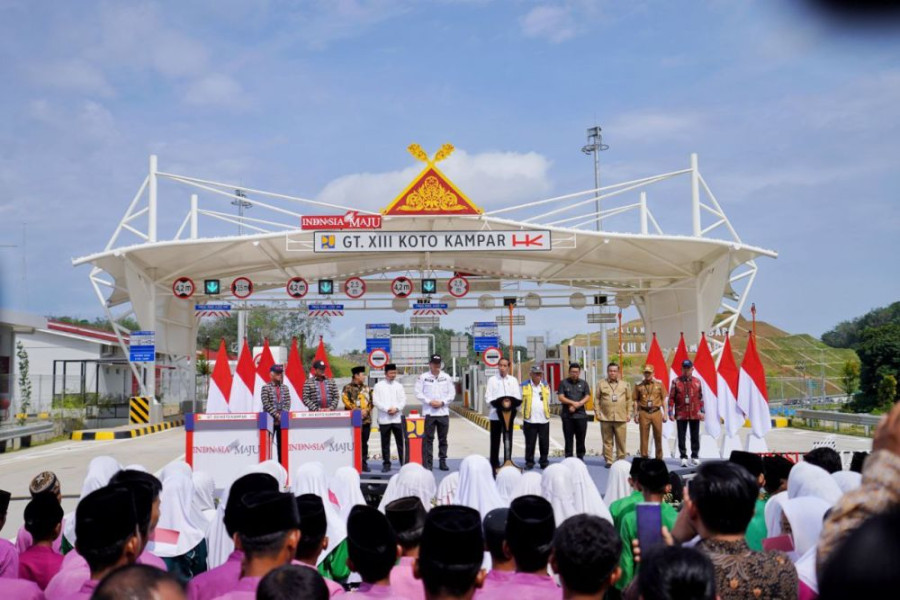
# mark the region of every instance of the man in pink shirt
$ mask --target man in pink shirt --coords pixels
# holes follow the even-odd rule
[[[211,600],[233,589],[241,576],[241,569],[244,553],[236,548],[228,557],[225,563],[193,578],[188,584],[188,599],[193,600]],[[242,502],[245,496],[254,492],[265,491],[278,492],[278,481],[267,473],[251,473],[235,480],[230,488],[224,514],[224,523],[227,534],[233,539],[243,530],[243,521]]]
[[[357,505],[350,512],[347,521],[348,567],[359,574],[363,582],[353,596],[363,599],[395,599],[406,598],[396,593],[389,584],[391,571],[401,552],[397,539],[385,515],[376,509],[366,505]]]
[[[58,503],[62,504],[61,485],[55,473],[48,471],[44,471],[35,476],[30,483],[29,488],[29,492],[32,497],[46,493],[55,497]],[[32,536],[23,526],[19,529],[16,539],[16,547],[20,555],[34,544]],[[57,552],[61,552],[62,532],[64,526],[64,522],[58,537],[54,541],[52,545],[52,549]]]
[[[134,564],[117,569],[104,578],[94,593],[92,600],[116,600],[140,598],[152,598],[156,600],[187,600],[184,588],[177,578],[165,571],[146,565]]]
[[[397,565],[392,570],[390,576],[390,584],[395,593],[413,600],[424,598],[424,588],[421,580],[415,578],[413,570],[415,561],[419,553],[419,547],[427,513],[419,497],[410,496],[397,499],[386,505],[385,514],[395,533],[402,550],[402,554]]]
[[[273,570],[260,580],[257,590],[256,600],[293,600],[297,599],[310,600],[327,600],[330,596],[328,588],[325,584],[325,580],[317,571],[302,565],[291,564],[283,566]]]
[[[18,557],[18,553],[14,545],[5,539],[0,538],[0,579],[6,578],[13,579],[17,579],[19,574]],[[10,491],[0,490],[0,530],[1,532],[6,522],[8,508],[11,497]]]
[[[88,600],[104,577],[119,567],[132,564],[136,561],[142,546],[133,494],[125,487],[106,486],[86,495],[77,505],[75,517],[76,550],[87,562],[90,569],[90,578],[76,589],[61,590],[61,594],[50,596],[55,600]]]
[[[32,535],[33,545],[19,556],[19,578],[35,582],[43,590],[47,587],[48,583],[59,571],[62,565],[63,556],[52,549],[53,542],[59,535],[64,513],[56,497],[44,492],[33,497],[24,510],[25,529]]]
[[[328,545],[329,540],[326,534],[327,528],[327,520],[322,498],[315,494],[303,494],[295,498],[300,518],[300,526],[301,536],[297,547],[295,565],[317,571],[318,558]],[[344,588],[338,583],[330,579],[322,577],[331,597],[344,593]]]
[[[292,561],[295,556],[298,542],[300,538],[299,519],[295,497],[289,493],[265,491],[245,495],[241,501],[241,509],[243,513],[242,531],[237,534],[237,546],[243,549],[245,556],[242,569],[241,577],[231,590],[218,597],[223,600],[255,600],[257,588],[261,579],[271,571]]]
[[[418,558],[414,566],[415,576],[422,580],[427,600],[470,600],[483,583],[485,574],[481,567],[483,562],[484,544],[481,519],[478,511],[466,506],[452,505],[434,507],[426,517]],[[509,600],[518,600],[511,596]]]
[[[490,553],[492,562],[491,569],[485,578],[483,586],[476,594],[476,599],[486,593],[489,594],[501,589],[511,581],[516,574],[516,566],[506,542],[506,530],[509,508],[499,508],[490,511],[485,517],[483,523],[483,528],[486,549]]]
[[[506,529],[506,545],[515,560],[516,573],[507,584],[490,591],[486,590],[479,593],[479,599],[492,600],[505,600],[512,597],[518,600],[542,600],[549,597],[558,597],[561,591],[547,571],[555,528],[553,508],[547,500],[541,497],[528,495],[516,499],[510,504]]]

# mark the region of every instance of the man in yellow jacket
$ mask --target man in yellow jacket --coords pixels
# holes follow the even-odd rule
[[[549,464],[549,424],[550,414],[549,410],[550,388],[542,379],[542,368],[535,364],[530,370],[531,380],[522,384],[523,415],[524,420],[523,429],[525,440],[525,456],[526,462],[525,469],[530,470],[534,468],[535,445],[537,440],[540,451],[540,467],[544,470]]]
[[[596,420],[600,422],[603,442],[603,454],[606,462],[605,467],[609,469],[614,460],[623,460],[626,456],[626,426],[628,421],[634,417],[632,397],[630,388],[626,382],[620,380],[619,369],[617,363],[610,363],[607,368],[607,378],[599,381],[597,388],[597,400],[594,406]],[[613,440],[616,447],[616,456],[613,458]]]

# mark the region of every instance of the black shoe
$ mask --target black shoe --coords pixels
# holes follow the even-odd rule
[[[433,464],[425,464],[424,467],[425,469],[430,471],[433,470]]]
[[[528,471],[533,470],[534,466],[534,464],[532,463],[526,463],[524,469]]]
[[[544,463],[540,464],[540,468],[543,470],[549,467],[549,461],[548,463]]]
[[[370,469],[367,463],[363,463],[362,466],[362,472],[370,472]]]
[[[390,464],[385,464],[387,465],[383,465],[381,473],[386,473],[390,472],[391,468]]]
[[[449,471],[449,468],[445,460],[441,460],[439,465],[439,469],[442,471]]]

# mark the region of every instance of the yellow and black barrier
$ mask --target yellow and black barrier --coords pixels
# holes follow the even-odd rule
[[[129,423],[135,425],[142,425],[150,423],[150,397],[138,396],[129,398]]]
[[[180,418],[173,420],[158,424],[122,430],[77,431],[71,433],[70,439],[74,441],[99,441],[121,439],[128,439],[160,432],[182,426],[184,425],[184,418]]]

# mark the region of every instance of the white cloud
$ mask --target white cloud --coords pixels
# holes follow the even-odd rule
[[[114,90],[101,70],[88,61],[78,58],[73,58],[59,61],[35,65],[31,70],[32,78],[36,83],[48,87],[101,97],[109,97],[114,94]]]
[[[30,118],[56,130],[64,132],[84,141],[107,143],[115,140],[119,134],[114,115],[105,106],[97,102],[88,100],[80,103],[74,108],[52,103],[45,99],[35,99],[28,104],[27,113]]]
[[[250,104],[246,93],[241,84],[229,76],[222,74],[211,74],[197,80],[190,85],[184,97],[184,101],[188,104],[196,106],[212,106],[236,110],[246,109]]]
[[[506,205],[513,202],[538,199],[550,191],[552,186],[549,176],[550,161],[539,153],[493,152],[470,154],[462,150],[456,150],[450,158],[440,163],[439,167],[472,202],[487,210]],[[422,168],[420,163],[398,171],[379,173],[362,173],[343,176],[328,183],[316,198],[321,201],[373,210],[383,208],[409,184]]]
[[[614,131],[617,139],[621,141],[628,140],[651,143],[655,143],[662,139],[691,135],[704,125],[704,121],[700,114],[696,113],[677,110],[666,111],[658,109],[645,110],[623,113],[615,117],[604,130],[609,131]]]
[[[554,6],[542,5],[533,8],[521,19],[522,32],[528,37],[543,38],[555,43],[559,43],[575,37],[577,30],[576,21],[570,6]]]

